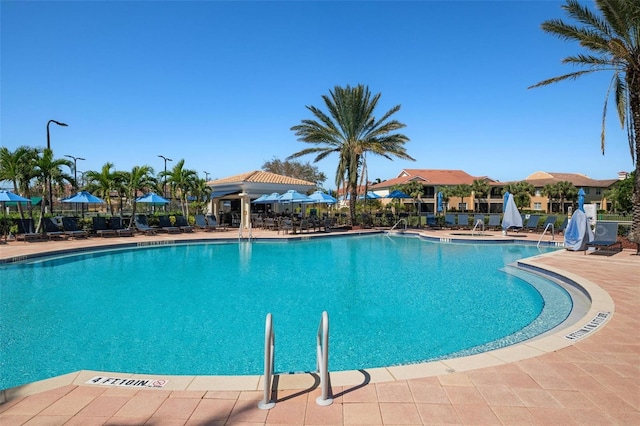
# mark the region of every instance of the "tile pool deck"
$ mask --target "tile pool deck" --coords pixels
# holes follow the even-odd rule
[[[537,256],[528,260],[529,264],[564,274],[592,291],[594,308],[583,319],[551,336],[481,355],[413,366],[331,374],[333,405],[322,407],[314,402],[320,392],[312,375],[278,376],[276,406],[269,411],[256,408],[262,397],[259,379],[252,377],[171,377],[166,388],[144,390],[122,387],[84,385],[97,372],[79,372],[7,390],[0,397],[0,421],[1,425],[204,425],[240,424],[244,425],[283,424],[309,425],[466,424],[488,425],[553,424],[640,425],[640,257],[626,250],[609,257],[561,250],[550,255]],[[15,242],[0,245],[0,258],[14,258],[44,251],[67,250],[114,243],[167,242],[178,239],[237,238],[237,231],[129,237],[33,243]],[[578,340],[571,342],[563,337],[590,322],[595,312],[606,311],[613,313],[605,323]],[[254,238],[288,238],[270,231],[255,231]],[[447,231],[424,231],[427,236],[450,238]],[[530,240],[539,236],[525,234],[520,236]]]

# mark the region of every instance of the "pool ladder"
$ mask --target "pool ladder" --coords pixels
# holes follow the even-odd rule
[[[554,225],[553,223],[549,223],[545,228],[537,244],[538,249],[539,247],[539,246],[543,239],[548,229],[551,228],[551,234],[552,236],[551,241],[555,241]]]
[[[475,224],[472,230],[472,236],[474,236],[476,231],[479,226],[481,227],[481,231],[480,231],[479,235],[483,235],[484,233],[484,220],[478,219]]]
[[[252,226],[251,221],[248,226],[248,233],[247,240],[250,241],[253,239],[252,228]],[[240,242],[243,238],[243,230],[242,226],[239,227],[238,239]]]
[[[329,325],[329,321],[327,312],[323,311],[318,329],[317,338],[317,348],[316,361],[317,371],[320,377],[321,395],[316,398],[316,404],[323,406],[332,405],[333,399],[329,397],[328,351]],[[273,329],[271,312],[266,316],[265,329],[264,375],[264,389],[263,398],[258,404],[259,409],[272,409],[275,405],[275,401],[271,400],[272,388],[272,380],[274,373],[274,346],[275,334]]]
[[[397,227],[400,223],[404,222],[404,231],[408,230],[407,229],[407,220],[403,218],[397,221],[389,231],[391,231]]]

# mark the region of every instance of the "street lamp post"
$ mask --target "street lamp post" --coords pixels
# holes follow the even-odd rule
[[[74,163],[74,186],[77,192],[78,188],[79,190],[77,183],[77,160],[86,160],[85,158],[81,157],[77,157],[70,155],[65,155],[65,157],[73,159]]]
[[[64,123],[54,120],[49,120],[46,127],[47,131],[47,149],[51,150],[50,143],[50,132],[49,127],[51,123],[53,123],[63,127],[67,127],[68,125]],[[50,213],[54,212],[53,211],[53,200],[52,187],[51,176],[49,175],[47,180],[48,180],[49,201],[49,205]]]
[[[158,155],[158,157],[162,158],[164,161],[164,173],[163,192],[163,197],[167,198],[166,191],[166,181],[167,165],[167,161],[171,162],[173,160],[162,155]],[[166,204],[165,207],[166,209]]]
[[[205,173],[205,181],[208,181],[209,179],[209,172],[205,171],[202,172]]]

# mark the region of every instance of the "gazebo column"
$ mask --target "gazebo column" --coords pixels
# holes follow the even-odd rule
[[[250,195],[245,192],[241,192],[239,195],[241,203],[241,221],[240,226],[245,229],[248,229],[251,219],[251,207],[250,203],[251,199]]]

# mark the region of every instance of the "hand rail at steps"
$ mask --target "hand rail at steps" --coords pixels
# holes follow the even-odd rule
[[[316,404],[323,406],[332,405],[333,399],[329,397],[329,386],[328,381],[329,377],[328,370],[328,350],[329,328],[329,321],[327,312],[323,311],[317,334],[317,368],[320,376],[321,396],[316,398]]]
[[[258,408],[263,409],[272,409],[275,405],[275,401],[271,401],[272,385],[272,378],[274,370],[274,334],[272,324],[272,316],[269,312],[266,317],[265,326],[265,342],[264,365],[264,390],[263,399],[258,404]]]

